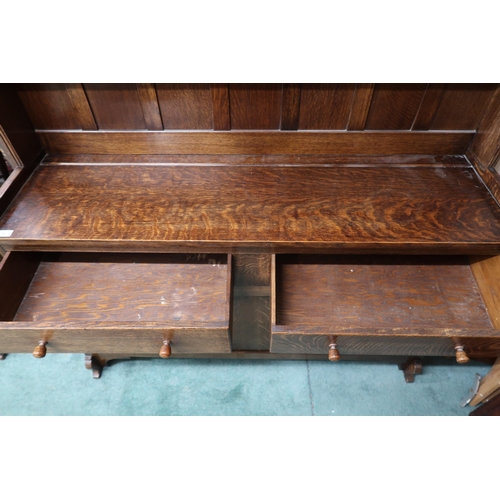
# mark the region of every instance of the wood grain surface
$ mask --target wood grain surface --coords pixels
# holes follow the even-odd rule
[[[232,129],[267,129],[265,130],[279,129],[281,116],[282,84],[229,84],[230,107],[231,123]]]
[[[84,89],[82,84],[78,83],[73,83],[69,84],[65,84],[66,91],[73,106],[73,109],[75,116],[80,124],[82,129],[87,130],[96,130],[98,129]]]
[[[458,130],[475,130],[478,126],[489,103],[493,94],[497,88],[497,84],[447,84],[441,99],[430,128],[434,130],[440,130],[449,129],[450,126]]]
[[[342,131],[320,132],[312,131],[226,132],[219,131],[205,132],[200,131],[172,132],[168,131],[158,132],[153,131],[145,132],[66,132],[40,131],[38,135],[46,151],[52,154],[224,154],[296,154],[321,155],[326,154],[349,155],[412,155],[416,154],[439,155],[464,154],[474,135],[469,132],[350,132]]]
[[[229,89],[228,84],[210,84],[210,90],[212,99],[213,119],[213,126],[214,130],[231,130],[231,125],[230,116]]]
[[[232,349],[237,350],[269,350],[270,340],[270,263],[271,255],[242,254],[233,256],[233,297],[232,334]]]
[[[69,324],[39,323],[14,321],[16,322],[0,322],[0,351],[7,353],[31,353],[40,340],[47,340],[47,353],[78,353],[93,352],[125,354],[134,353],[140,355],[157,357],[165,339],[171,340],[172,353],[230,353],[231,349],[227,323],[218,323],[193,325],[188,327],[167,325],[159,322],[147,323],[110,322]]]
[[[212,98],[209,84],[156,84],[156,88],[164,129],[213,129],[213,124]]]
[[[477,158],[480,167],[485,168],[494,166],[500,155],[500,86],[498,86],[478,127],[477,132],[468,150]]]
[[[287,83],[283,85],[283,90],[281,112],[281,119],[280,130],[297,130],[299,125],[300,102],[301,94],[301,85],[296,83]]]
[[[356,87],[350,116],[348,126],[348,130],[364,130],[374,92],[375,84],[371,83],[365,83],[361,84],[357,84]]]
[[[411,329],[444,327],[449,328],[493,329],[484,304],[466,258],[458,256],[351,256],[276,256],[276,324],[295,327],[300,326],[330,328],[334,331],[340,328],[404,328]]]
[[[18,84],[18,94],[36,129],[80,129],[84,128],[79,119],[79,112],[74,106],[64,83],[46,83],[42,84]]]
[[[85,91],[99,129],[110,130],[143,130],[147,128],[136,84],[84,84]]]
[[[50,165],[39,168],[0,221],[0,228],[14,231],[11,237],[2,239],[3,248],[56,248],[62,244],[86,243],[85,250],[119,247],[121,251],[145,251],[148,242],[155,243],[150,249],[172,251],[176,248],[209,250],[211,245],[221,252],[226,247],[237,253],[245,253],[248,248],[267,253],[293,251],[318,253],[327,249],[340,251],[421,252],[484,253],[497,253],[500,247],[500,209],[471,168],[341,167],[215,167],[185,166],[181,169],[174,166],[157,167],[145,165],[138,169],[133,166],[89,166]]]
[[[349,121],[354,95],[356,84],[303,84],[300,99],[299,129],[320,130],[345,130]]]
[[[87,93],[81,92],[82,84],[25,84],[19,87],[19,92],[37,128],[47,130],[94,129],[94,124],[88,110],[91,106],[100,129],[113,130],[161,130],[161,122],[158,115],[158,101],[161,106],[166,129],[213,129],[217,130],[244,129],[279,130],[297,130],[299,123],[299,106],[301,128],[312,130],[346,129],[355,130],[428,130],[475,130],[495,88],[495,84],[376,84],[341,84],[335,83],[301,84],[155,84],[143,84],[108,84],[84,84]]]
[[[228,269],[226,256],[183,255],[99,254],[78,254],[48,255],[40,265],[15,318],[16,321],[50,322],[58,323],[88,321],[116,321],[159,322],[172,325],[195,321],[209,324],[227,321],[229,307],[227,293]]]
[[[366,126],[366,130],[410,130],[419,108],[427,86],[426,84],[376,84],[371,105],[367,119]]]
[[[357,335],[349,334],[337,336],[337,346],[343,360],[345,355],[358,355],[381,356],[387,355],[414,356],[454,356],[455,350],[455,342],[450,336],[450,329],[447,333],[444,329],[442,333],[436,332],[435,336],[427,336],[424,330],[419,337],[415,335],[399,336],[394,334],[374,336],[367,331],[364,335]],[[322,354],[327,355],[330,335],[324,334],[277,333],[273,330],[271,338],[271,353],[303,354]],[[468,354],[474,356],[497,356],[500,351],[500,332],[478,332],[477,338],[462,336],[460,340]]]
[[[412,126],[412,130],[429,130],[431,127],[436,113],[446,88],[446,84],[429,84],[427,87],[420,106]]]
[[[500,256],[487,257],[469,256],[470,266],[476,280],[480,292],[489,314],[491,320],[496,329],[500,329]]]
[[[143,114],[148,130],[163,130],[163,126],[155,86],[151,83],[137,83],[136,85]]]

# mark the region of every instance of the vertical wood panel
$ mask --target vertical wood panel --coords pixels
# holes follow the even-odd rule
[[[475,130],[477,127],[496,88],[496,84],[448,84],[444,92],[439,106],[431,126],[431,130]]]
[[[366,123],[373,95],[375,84],[371,83],[363,83],[361,84],[357,84],[356,86],[351,113],[348,126],[348,130],[364,130]]]
[[[231,130],[229,101],[229,89],[228,84],[211,84],[210,87],[212,99],[213,116],[214,130]]]
[[[470,147],[470,149],[481,165],[485,167],[493,167],[500,155],[500,86],[498,86],[479,125],[478,130]]]
[[[499,278],[500,268],[500,255],[491,257],[475,256],[469,256],[471,270],[473,274],[488,312],[488,316],[496,329],[500,329],[500,282]]]
[[[155,88],[154,84],[148,83],[137,83],[136,85],[143,114],[146,124],[148,130],[163,130],[163,126],[162,122]]]
[[[263,129],[272,130],[279,129],[281,117],[282,84],[229,84],[230,98],[230,103],[231,123],[232,129]]]
[[[366,127],[367,130],[409,130],[412,126],[427,86],[426,84],[377,84],[374,91],[372,103],[369,112]]]
[[[355,84],[303,84],[301,93],[299,123],[299,129],[322,130],[346,130],[351,110],[354,96]]]
[[[83,84],[95,118],[100,129],[109,130],[142,130],[146,129],[146,123],[143,114],[136,85],[134,84]]]
[[[270,340],[270,287],[271,271],[270,267],[271,255],[258,255],[242,254],[233,256],[233,292],[232,343],[233,350],[269,350]],[[255,294],[255,289],[264,291]]]
[[[299,117],[301,93],[301,85],[294,83],[283,84],[282,107],[281,114],[281,124],[280,128],[283,130],[297,130],[299,125]]]
[[[75,115],[83,130],[97,130],[97,126],[84,89],[81,83],[73,83],[69,84],[65,84],[66,90],[73,107]]]
[[[213,120],[212,99],[209,84],[156,84],[157,93],[162,117],[163,125],[165,129],[213,129]]]
[[[426,90],[412,128],[412,130],[429,130],[431,126],[440,103],[446,86],[445,84],[429,84]]]
[[[21,84],[19,87],[19,95],[36,129],[83,129],[82,125],[78,120],[73,105],[67,92],[65,84]]]

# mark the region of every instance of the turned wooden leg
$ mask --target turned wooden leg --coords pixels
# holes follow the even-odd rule
[[[94,379],[98,379],[101,377],[103,366],[100,360],[95,356],[91,354],[85,354],[85,368],[88,369],[92,370],[92,375]]]
[[[406,362],[398,365],[398,368],[403,371],[406,383],[414,383],[414,376],[422,373],[422,360],[419,358],[409,358]]]
[[[4,360],[6,358],[7,354],[0,354],[0,360]]]

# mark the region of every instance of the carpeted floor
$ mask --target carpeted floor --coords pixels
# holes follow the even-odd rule
[[[423,374],[416,377],[414,384],[406,384],[401,371],[393,364],[348,361],[335,364],[327,361],[291,361],[144,359],[117,362],[105,368],[101,379],[93,380],[89,370],[84,369],[83,355],[71,354],[50,354],[40,361],[27,354],[10,354],[0,364],[0,415],[260,415],[323,415],[328,416],[351,415],[468,415],[473,408],[460,407],[459,403],[473,384],[476,372],[483,376],[489,371],[490,366],[472,362],[467,365],[457,365],[454,360],[432,359],[425,361]]]

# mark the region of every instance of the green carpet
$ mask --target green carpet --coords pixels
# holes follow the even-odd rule
[[[50,354],[40,361],[27,354],[12,354],[0,363],[0,415],[219,415],[329,415],[467,415],[473,410],[469,407],[461,408],[459,403],[473,384],[475,374],[486,375],[490,366],[472,362],[467,365],[457,365],[454,360],[432,359],[425,361],[423,374],[416,377],[414,384],[406,384],[402,373],[395,364],[347,361],[334,364],[327,361],[272,361],[197,359],[142,359],[115,362],[112,366],[106,367],[100,380],[91,379],[91,371],[84,369],[83,354]]]

